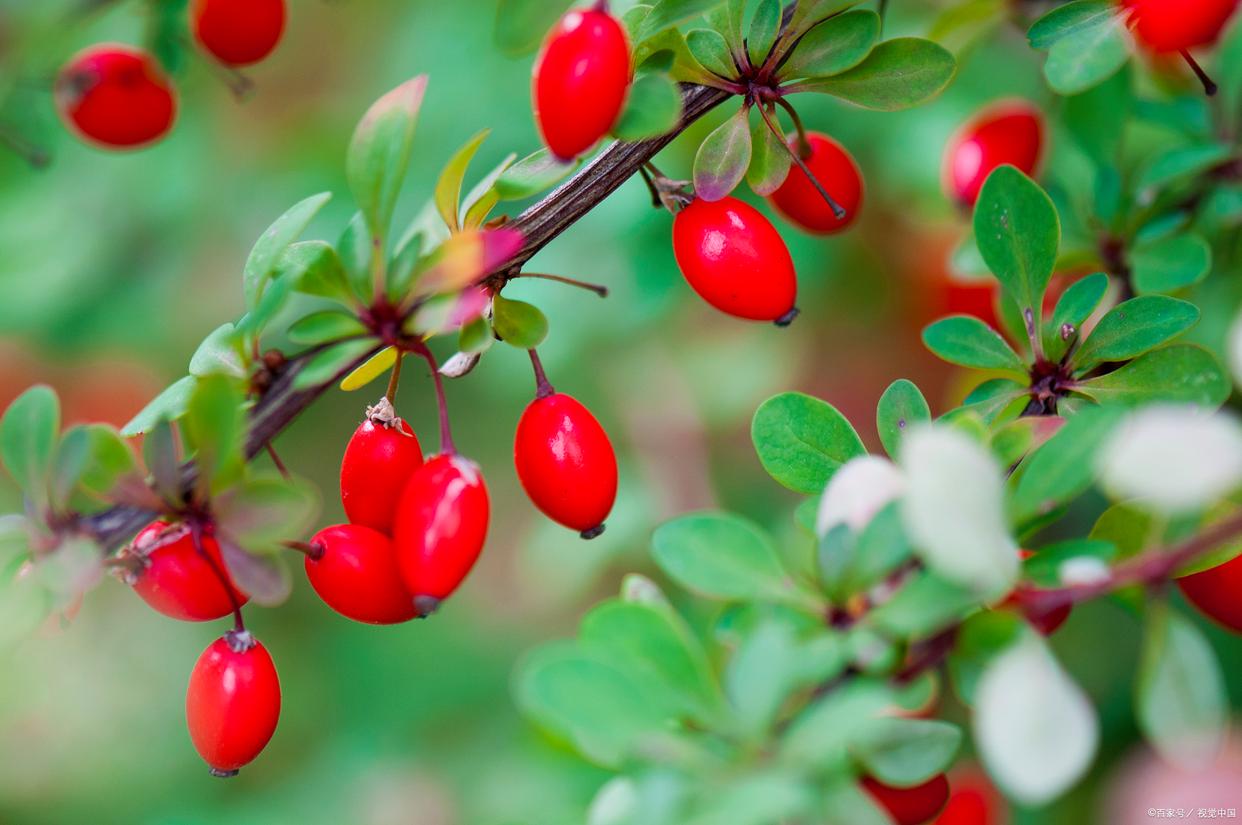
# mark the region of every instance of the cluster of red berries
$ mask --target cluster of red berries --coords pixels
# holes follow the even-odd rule
[[[60,71],[55,83],[55,104],[63,120],[80,137],[99,146],[114,149],[129,149],[147,145],[167,135],[178,112],[176,94],[172,81],[153,55],[144,50],[120,44],[94,44],[75,55]],[[230,68],[258,63],[275,49],[284,30],[286,13],[284,0],[192,0],[188,19],[196,44],[213,59]]]

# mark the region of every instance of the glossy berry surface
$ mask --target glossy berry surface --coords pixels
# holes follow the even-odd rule
[[[673,242],[675,258],[682,273],[694,291],[715,308],[739,318],[786,323],[793,318],[797,289],[796,276],[792,259],[784,242],[772,224],[756,209],[738,199],[727,197],[713,202],[696,199],[676,214],[673,224]]]
[[[806,137],[812,153],[803,159],[810,171],[836,203],[846,211],[844,217],[838,219],[805,172],[796,165],[792,167],[785,181],[770,197],[770,201],[777,210],[790,221],[808,232],[819,234],[832,234],[844,230],[856,220],[863,198],[864,188],[862,176],[854,159],[838,142],[821,133],[809,132]],[[790,147],[798,152],[798,143],[796,137],[790,141]]]
[[[618,481],[618,470],[615,454],[607,433],[588,409],[571,396],[556,392],[531,402],[520,419],[515,436],[515,465],[520,482],[533,503],[549,518],[590,538],[599,534],[615,500]]]
[[[283,33],[286,20],[285,0],[193,0],[190,9],[190,21],[195,40],[210,54],[222,63],[231,66],[243,66],[255,63],[266,57],[275,49]]]
[[[233,609],[233,598],[240,606],[249,598],[236,587],[223,561],[217,541],[208,533],[202,536],[202,554],[195,546],[190,530],[182,525],[171,526],[162,521],[154,521],[137,535],[128,551],[143,558],[143,568],[132,581],[133,589],[147,604],[164,615],[183,621],[209,621],[228,615]],[[228,585],[221,581],[220,574],[224,575]]]
[[[1177,583],[1186,598],[1202,613],[1224,627],[1242,634],[1242,555],[1223,564],[1178,579]]]
[[[489,518],[489,498],[479,467],[474,463],[456,454],[444,454],[432,458],[412,475],[403,492],[396,519],[394,536],[398,564],[404,584],[413,597],[420,615],[428,615],[461,584],[480,554],[486,537]]]
[[[946,145],[943,163],[943,178],[946,194],[964,206],[973,206],[987,177],[1000,165],[1010,164],[1029,176],[1034,175],[1040,163],[1044,140],[1043,114],[1026,100],[1001,101],[986,107],[962,127]]]
[[[79,136],[102,147],[123,149],[140,147],[161,138],[171,129],[176,113],[176,101],[171,82],[151,55],[141,50],[117,44],[100,44],[76,54],[61,70],[55,82],[55,102],[61,117]]]
[[[621,113],[631,78],[630,50],[625,31],[617,20],[605,11],[593,10],[572,10],[564,15],[549,33],[534,67],[533,92],[535,118],[542,138],[552,153],[562,160],[572,159],[591,148],[612,129]]]
[[[869,777],[862,779],[862,786],[880,806],[886,810],[896,825],[920,825],[929,821],[943,809],[949,796],[949,784],[944,774],[939,774],[928,781],[910,788],[897,788],[885,785]]]
[[[346,515],[352,523],[363,525],[387,533],[391,532],[395,511],[403,489],[410,476],[423,464],[423,455],[418,440],[404,420],[398,425],[389,426],[369,418],[362,422],[351,437],[343,456],[340,475],[341,498]]]
[[[410,620],[417,616],[412,597],[402,582],[392,540],[385,534],[361,525],[346,524],[327,527],[319,532],[309,541],[314,552],[306,557],[305,567],[308,578],[315,591],[329,607],[350,619],[369,624],[394,624]]]
[[[233,631],[212,643],[200,656],[191,673],[186,700],[187,725],[195,748],[216,775],[230,776],[255,759],[271,739],[277,724],[281,703],[279,680],[271,656],[264,647],[247,632]]]
[[[1214,43],[1238,5],[1238,0],[1122,0],[1120,5],[1127,14],[1129,24],[1139,42],[1155,52],[1174,52]]]

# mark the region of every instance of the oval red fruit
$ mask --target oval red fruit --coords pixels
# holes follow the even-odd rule
[[[314,552],[306,556],[305,567],[309,581],[322,600],[335,611],[355,621],[372,624],[395,624],[415,618],[418,614],[411,595],[402,583],[393,542],[387,535],[361,525],[346,524],[328,527],[318,532],[309,542]]]
[[[696,199],[676,214],[673,224],[673,241],[675,258],[682,273],[694,291],[715,308],[739,318],[788,323],[796,313],[797,280],[792,259],[784,242],[774,227],[758,210],[735,198],[727,197],[715,202]]]
[[[908,788],[896,788],[881,783],[870,777],[864,778],[861,784],[877,803],[887,811],[896,825],[922,825],[937,815],[945,805],[949,796],[949,784],[944,774],[939,774],[924,783]]]
[[[771,204],[790,221],[809,232],[819,234],[833,234],[844,230],[855,221],[862,201],[864,190],[863,179],[855,161],[846,149],[833,139],[821,133],[809,132],[806,137],[811,150],[810,156],[803,159],[810,171],[833,199],[846,213],[839,220],[805,172],[795,165],[784,182],[770,197]],[[790,140],[790,148],[798,151],[797,137]]]
[[[349,521],[391,534],[395,511],[406,482],[423,463],[423,457],[419,443],[408,424],[392,415],[392,407],[384,401],[368,410],[368,418],[362,422],[351,437],[343,457],[340,475],[341,501]]]
[[[431,459],[411,476],[402,494],[395,522],[395,544],[398,564],[404,584],[411,594],[420,615],[427,616],[460,585],[477,560],[486,538],[489,516],[489,498],[478,464],[455,454],[443,454]]]
[[[211,644],[198,659],[191,674],[186,699],[187,725],[195,748],[216,776],[233,776],[242,767],[255,759],[271,739],[277,725],[281,702],[280,685],[274,664],[266,649],[246,631],[232,631]]]
[[[176,101],[171,82],[154,58],[145,51],[118,44],[99,44],[79,52],[61,70],[55,82],[55,102],[61,117],[72,130],[86,140],[106,148],[136,148],[161,138],[170,130],[176,115]]]
[[[954,772],[948,802],[932,825],[1002,825],[1008,820],[1005,802],[984,774],[975,767]]]
[[[943,183],[947,195],[965,206],[973,206],[987,177],[999,166],[1009,164],[1031,177],[1039,167],[1044,137],[1043,115],[1035,106],[1023,100],[1008,100],[987,106],[967,122],[951,139],[946,146],[943,162]]]
[[[164,615],[183,621],[206,621],[220,618],[232,612],[235,598],[237,605],[245,604],[249,598],[236,587],[221,556],[218,542],[209,533],[202,536],[202,554],[195,546],[190,529],[184,525],[172,525],[156,520],[143,529],[135,538],[126,552],[141,559],[143,567],[130,581],[134,591],[150,606]],[[221,574],[229,584],[221,582]]]
[[[611,130],[622,111],[632,74],[628,39],[620,23],[608,13],[597,9],[569,11],[550,31],[534,66],[532,87],[536,122],[543,140],[554,155],[563,160],[573,159],[589,149]]]
[[[1238,5],[1238,0],[1121,0],[1120,5],[1128,16],[1128,21],[1138,41],[1155,52],[1176,52],[1214,43]]]
[[[618,469],[614,451],[606,432],[589,410],[574,398],[563,393],[553,393],[531,402],[520,419],[515,436],[515,465],[520,482],[533,503],[549,518],[567,527],[581,532],[584,538],[593,538],[603,532],[603,524],[615,501],[618,479]]]
[[[210,54],[222,63],[231,66],[243,66],[255,63],[268,56],[276,47],[283,33],[286,20],[285,0],[193,0],[190,10],[190,23],[196,41]]]
[[[1238,633],[1242,633],[1242,555],[1223,564],[1179,578],[1176,582],[1186,598],[1201,612],[1224,627]]]

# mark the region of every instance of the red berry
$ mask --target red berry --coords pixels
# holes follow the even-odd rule
[[[618,480],[617,462],[608,435],[591,412],[573,397],[559,392],[531,401],[520,420],[515,435],[515,462],[519,480],[534,504],[548,517],[565,526],[581,532],[584,538],[593,538],[603,532],[603,523],[614,505]]]
[[[1009,164],[1028,175],[1034,175],[1041,158],[1044,128],[1042,112],[1024,100],[1010,100],[990,105],[979,112],[958,131],[946,146],[943,163],[943,180],[946,194],[966,206],[973,206],[988,175],[1001,165]]]
[[[1237,633],[1242,633],[1242,555],[1215,567],[1179,578],[1177,582],[1185,597],[1201,612],[1221,625]]]
[[[933,825],[1001,825],[1006,820],[1004,803],[987,778],[976,770],[967,772],[955,773],[948,801],[940,815],[935,819]]]
[[[190,10],[191,28],[198,43],[220,62],[230,66],[242,66],[256,63],[270,54],[278,44],[285,26],[286,12],[284,0],[193,0]]]
[[[795,303],[797,290],[796,274],[788,249],[772,224],[756,209],[738,199],[727,197],[715,202],[696,199],[676,214],[673,224],[674,254],[679,267],[691,287],[707,302],[723,312],[745,319],[771,321],[786,325],[796,313]]]
[[[342,503],[349,521],[391,534],[396,507],[406,482],[424,461],[419,443],[408,424],[396,418],[386,401],[368,410],[368,418],[359,425],[347,445],[342,461],[340,477]]]
[[[274,664],[267,650],[246,631],[232,631],[211,644],[198,659],[191,674],[186,700],[187,725],[195,748],[217,776],[234,776],[241,767],[253,761],[268,743],[276,728],[281,704],[280,686]]]
[[[773,206],[789,220],[809,232],[819,234],[832,234],[842,231],[854,222],[863,198],[864,186],[860,171],[852,156],[835,140],[821,133],[811,132],[806,135],[812,152],[804,161],[816,179],[833,199],[845,210],[845,217],[838,219],[805,172],[794,165],[785,181],[769,198]],[[791,149],[798,150],[797,137],[790,140]]]
[[[221,556],[216,539],[207,533],[202,536],[202,554],[196,548],[189,528],[184,525],[171,525],[157,520],[143,529],[135,538],[127,552],[143,559],[143,567],[131,583],[135,592],[155,610],[172,618],[185,621],[206,621],[220,618],[232,612],[235,598],[238,605],[246,603],[249,598],[236,587]],[[219,579],[222,574],[228,582],[227,586]]]
[[[1119,4],[1128,15],[1128,21],[1138,41],[1155,52],[1175,52],[1209,44],[1215,41],[1237,7],[1239,0],[1122,0]]]
[[[308,578],[317,593],[329,607],[350,619],[368,624],[394,624],[410,620],[418,615],[409,592],[402,583],[393,542],[388,536],[365,526],[347,524],[327,527],[313,537],[310,544],[315,552],[307,555],[305,566]]]
[[[944,774],[938,774],[930,780],[910,788],[897,788],[885,785],[869,777],[865,777],[861,784],[877,803],[887,811],[897,825],[920,825],[927,822],[937,815],[945,805],[949,795],[949,784]]]
[[[405,586],[411,594],[420,615],[427,616],[457,588],[469,572],[480,554],[486,537],[489,515],[488,494],[478,465],[456,454],[443,454],[431,459],[411,476],[402,494],[395,522],[395,544],[398,563]]]
[[[99,44],[79,52],[60,71],[55,84],[55,99],[58,111],[67,125],[84,139],[108,148],[135,148],[161,138],[171,129],[176,113],[176,101],[171,82],[153,57],[144,51],[118,44]]]
[[[589,149],[613,128],[622,110],[632,75],[629,44],[624,30],[618,21],[606,12],[594,9],[569,11],[548,34],[533,70],[534,111],[540,134],[553,154],[563,160],[572,159]]]

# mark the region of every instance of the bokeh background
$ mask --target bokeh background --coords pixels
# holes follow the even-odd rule
[[[670,246],[670,216],[652,208],[640,181],[632,181],[538,256],[528,268],[606,283],[609,299],[545,281],[516,281],[507,293],[539,304],[553,324],[542,353],[552,381],[590,405],[611,433],[622,463],[622,494],[604,537],[588,543],[542,519],[522,495],[511,466],[511,432],[534,387],[524,353],[496,346],[473,374],[447,388],[459,448],[482,463],[494,498],[494,527],[482,561],[459,594],[430,621],[379,629],[349,623],[324,607],[302,579],[281,609],[248,609],[248,620],[278,662],[285,702],[279,730],[262,758],[233,781],[212,780],[191,747],[183,720],[185,680],[200,650],[225,628],[164,620],[112,579],[90,594],[76,620],[24,643],[0,660],[0,822],[8,825],[274,823],[377,825],[552,825],[581,823],[585,806],[606,776],[543,738],[513,710],[510,675],[524,649],[569,632],[585,606],[616,589],[623,571],[651,571],[647,542],[653,526],[673,514],[713,505],[734,508],[790,536],[795,498],[769,480],[755,459],[748,435],[751,412],[771,392],[800,388],[839,406],[874,447],[874,402],[892,379],[916,379],[938,413],[959,400],[971,384],[924,352],[917,336],[926,321],[980,300],[981,286],[952,280],[946,261],[968,226],[939,190],[940,153],[953,130],[985,101],[1016,95],[1056,109],[1019,28],[1006,26],[961,54],[960,76],[938,101],[908,113],[875,115],[817,99],[800,101],[805,121],[845,143],[863,168],[868,187],[860,221],[846,236],[818,240],[783,226],[799,270],[802,316],[785,331],[719,316],[694,297],[677,273]],[[37,380],[60,391],[68,420],[123,423],[184,369],[199,339],[241,311],[240,269],[253,240],[288,205],[317,190],[337,193],[307,234],[333,240],[352,212],[343,176],[343,154],[356,119],[376,96],[418,72],[431,76],[399,216],[414,217],[449,154],[482,126],[493,130],[475,165],[477,175],[511,151],[525,154],[538,146],[529,105],[530,58],[503,57],[491,42],[497,0],[292,0],[286,37],[274,56],[250,72],[258,92],[240,104],[202,61],[191,60],[179,78],[181,116],[170,139],[142,152],[112,155],[79,144],[56,123],[46,81],[71,52],[99,40],[140,41],[147,4],[129,1],[83,15],[77,2],[0,0],[0,47],[6,83],[17,82],[19,128],[53,153],[51,168],[35,172],[12,154],[0,153],[0,407]],[[1066,799],[1042,811],[1014,811],[1018,823],[1145,822],[1147,807],[1208,803],[1203,782],[1230,789],[1242,809],[1242,755],[1234,748],[1213,772],[1191,779],[1153,762],[1140,746],[1129,705],[1139,626],[1118,607],[1099,605],[1077,610],[1053,644],[1101,706],[1106,740],[1098,769]],[[345,443],[379,385],[357,394],[331,393],[276,443],[287,464],[322,487],[322,524],[342,518],[334,477]],[[404,377],[398,405],[430,450],[436,449],[432,384],[413,367]],[[695,126],[658,159],[665,172],[687,177],[694,148],[723,112]],[[888,33],[926,33],[937,6],[926,1],[892,3]],[[1236,705],[1242,701],[1242,643],[1210,627]],[[1082,161],[1054,127],[1048,177]],[[1227,312],[1201,326],[1200,340],[1219,348]],[[2,480],[0,510],[19,508],[13,488]]]

